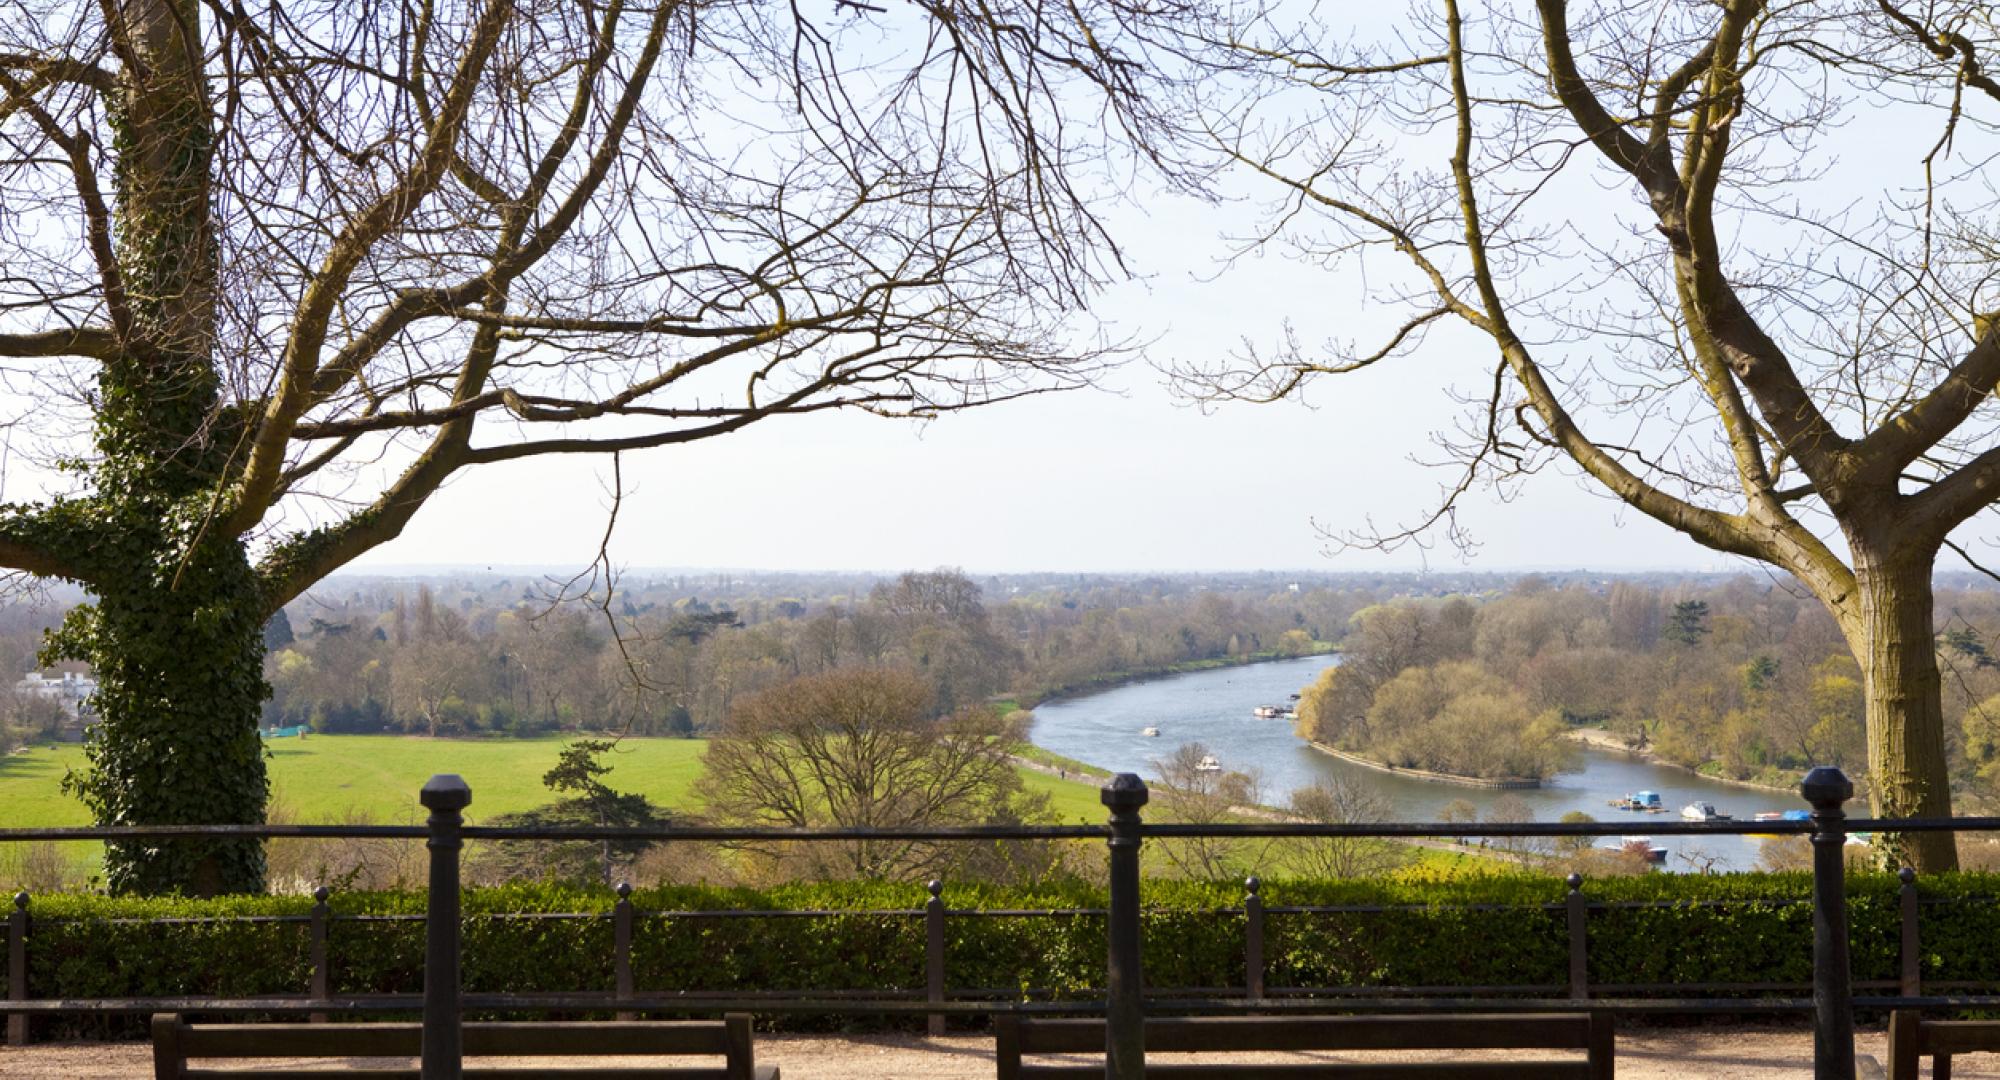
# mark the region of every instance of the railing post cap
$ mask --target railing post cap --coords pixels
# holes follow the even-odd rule
[[[25,889],[16,893],[13,899],[13,903],[16,909],[26,911],[30,902],[30,895]]]
[[[943,886],[941,879],[931,879],[926,884],[926,890],[931,898],[936,899],[940,897]]]
[[[1801,781],[1800,792],[1804,799],[1817,809],[1823,810],[1836,808],[1853,796],[1853,784],[1839,768],[1830,766],[1818,766],[1810,770]]]
[[[1905,866],[1900,868],[1897,875],[1901,885],[1908,886],[1914,883],[1915,873],[1912,867]]]
[[[634,887],[628,881],[622,881],[615,887],[615,892],[621,901],[628,899]]]
[[[321,885],[315,889],[313,896],[316,902],[323,905],[327,902],[330,896],[330,890],[327,886]]]
[[[1261,879],[1257,876],[1253,875],[1246,878],[1245,883],[1245,887],[1248,893],[1254,896],[1258,894],[1261,887]]]
[[[470,804],[472,796],[469,786],[463,778],[456,774],[438,774],[431,777],[423,786],[420,792],[420,801],[423,806],[434,811],[450,811],[461,810]]]
[[[1100,796],[1103,804],[1114,811],[1127,810],[1136,810],[1148,803],[1149,793],[1143,780],[1136,773],[1119,773],[1101,788]]]
[[[1584,879],[1581,874],[1577,872],[1572,872],[1567,876],[1566,883],[1571,892],[1579,892]]]

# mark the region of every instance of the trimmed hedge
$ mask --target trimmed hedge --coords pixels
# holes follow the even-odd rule
[[[1270,908],[1381,904],[1381,912],[1270,913],[1265,935],[1269,986],[1557,986],[1568,977],[1562,882],[1548,877],[1483,876],[1432,880],[1266,883],[1261,893]],[[831,883],[756,890],[674,886],[635,892],[634,978],[640,991],[922,990],[924,920],[879,910],[920,910],[927,894],[917,885]],[[239,897],[205,901],[56,895],[34,900],[28,992],[36,998],[302,994],[310,977],[306,923],[126,923],[122,919],[308,914],[312,901],[302,897]],[[1662,901],[1667,907],[1593,909],[1590,915],[1590,975],[1594,984],[1808,982],[1811,972],[1810,877],[1802,873],[1709,876],[1659,875],[1591,881],[1584,890],[1593,902]],[[610,919],[500,919],[487,916],[515,913],[609,913],[616,899],[608,890],[542,885],[467,890],[464,977],[469,992],[545,992],[610,989],[612,933]],[[1106,940],[1101,914],[953,917],[947,921],[947,984],[952,990],[1082,997],[1101,984]],[[1242,892],[1231,886],[1149,880],[1143,938],[1148,980],[1155,987],[1232,988],[1244,985]],[[1921,880],[1923,973],[1927,980],[2000,982],[2000,875],[1967,873]],[[422,920],[370,922],[335,920],[328,941],[335,993],[421,991]],[[1898,964],[1897,881],[1890,875],[1854,875],[1848,881],[1854,976],[1859,980],[1894,979]],[[1103,908],[1102,890],[1075,882],[1030,888],[949,886],[943,896],[951,909]],[[420,892],[335,895],[335,915],[419,915],[425,902]],[[132,1021],[37,1018],[36,1036],[133,1034]],[[811,917],[675,918],[671,912],[697,910],[826,911]]]

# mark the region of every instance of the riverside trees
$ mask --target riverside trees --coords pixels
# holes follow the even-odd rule
[[[201,0],[133,0],[103,5],[6,4],[0,18],[0,358],[10,358],[23,421],[51,444],[61,480],[44,499],[0,511],[0,565],[83,584],[95,595],[50,642],[50,652],[93,664],[102,718],[78,792],[104,824],[261,821],[268,790],[254,721],[263,695],[261,625],[291,597],[402,530],[446,480],[464,470],[545,455],[643,450],[721,435],[773,417],[842,409],[921,417],[1082,382],[1106,352],[1065,322],[1104,272],[1104,233],[1076,193],[1113,131],[1142,139],[1159,126],[1149,67],[1131,62],[1133,9],[1089,0],[1052,22],[1032,7],[924,3],[907,8],[451,0],[414,6],[311,0],[246,8]],[[106,871],[115,890],[257,890],[264,872],[256,843],[112,845]]]
[[[1284,193],[1270,232],[1322,265],[1383,253],[1366,280],[1405,314],[1378,342],[1314,353],[1298,348],[1187,376],[1201,394],[1255,400],[1285,398],[1317,379],[1395,361],[1449,324],[1468,329],[1492,349],[1466,424],[1446,441],[1463,467],[1436,511],[1411,530],[1355,538],[1389,545],[1452,520],[1458,499],[1480,482],[1507,483],[1560,458],[1627,505],[1706,545],[1788,571],[1834,616],[1861,670],[1866,700],[1872,809],[1883,816],[1950,813],[1939,669],[1933,651],[1933,562],[1955,533],[2000,498],[1993,393],[2000,380],[1992,188],[1984,166],[2000,110],[2000,37],[1985,4],[1867,1],[1787,6],[1756,0],[1537,1],[1531,8],[1438,0],[1371,46],[1341,27],[1323,38],[1281,26],[1281,7],[1232,38],[1227,56],[1280,85],[1263,108],[1213,119],[1223,149]],[[1920,870],[1954,865],[1949,837],[1928,833],[1908,841]]]

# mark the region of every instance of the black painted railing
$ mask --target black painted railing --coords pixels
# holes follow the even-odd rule
[[[1852,1079],[1854,1008],[2000,1008],[2000,994],[1925,994],[1920,974],[1920,906],[1912,871],[1903,870],[1898,900],[1900,967],[1895,982],[1856,983],[1850,978],[1843,850],[1850,830],[1893,835],[1923,832],[2000,831],[2000,818],[1846,819],[1843,808],[1853,789],[1838,769],[1809,772],[1800,790],[1814,809],[1808,822],[1649,822],[1653,835],[1809,835],[1813,849],[1814,975],[1809,998],[1620,996],[1710,990],[1720,992],[1805,990],[1783,984],[1590,984],[1587,959],[1589,911],[1648,904],[1592,902],[1572,874],[1564,900],[1546,908],[1561,912],[1567,929],[1567,985],[1536,987],[1345,988],[1268,986],[1263,944],[1270,917],[1313,913],[1384,911],[1384,906],[1267,907],[1257,878],[1248,880],[1243,905],[1225,912],[1245,917],[1243,989],[1144,992],[1139,861],[1146,840],[1177,838],[1610,837],[1630,831],[1623,823],[1321,824],[1281,822],[1205,825],[1143,823],[1146,787],[1137,776],[1122,773],[1102,789],[1110,820],[1106,826],[988,826],[786,829],[718,827],[575,828],[495,828],[462,823],[472,792],[457,775],[434,776],[420,795],[430,817],[425,826],[151,826],[0,829],[0,842],[162,839],[204,837],[425,839],[429,850],[430,882],[425,916],[334,915],[323,887],[307,916],[223,916],[212,921],[305,922],[309,930],[310,986],[306,997],[206,998],[32,999],[27,996],[28,941],[33,932],[29,896],[17,895],[8,922],[8,994],[1,1006],[10,1043],[24,1043],[31,1015],[181,1012],[327,1015],[362,1012],[422,1012],[424,1077],[457,1079],[462,1013],[613,1010],[620,1014],[755,1011],[771,1014],[925,1015],[934,1034],[947,1018],[1005,1011],[1092,1013],[1108,1018],[1107,1078],[1135,1080],[1143,1073],[1145,1015],[1305,1011],[1360,1007],[1328,999],[1365,999],[1368,1011],[1534,1011],[1582,1007],[1616,1013],[1811,1012],[1815,1027],[1815,1076]],[[610,915],[502,915],[612,919],[614,990],[552,994],[466,994],[460,984],[460,851],[466,839],[662,841],[1105,840],[1111,891],[1107,909],[949,910],[935,881],[921,909],[863,913],[925,920],[925,987],[921,993],[652,994],[634,990],[631,955],[635,922],[643,916],[622,886]],[[1101,997],[1085,1002],[1037,1000],[1019,990],[949,992],[944,953],[949,917],[1105,915],[1108,957]],[[327,933],[333,921],[423,920],[427,928],[423,995],[332,994]],[[672,917],[773,917],[817,914],[763,911],[672,912]],[[204,919],[148,919],[141,922],[198,922]]]

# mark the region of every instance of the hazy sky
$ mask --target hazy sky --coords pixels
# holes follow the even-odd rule
[[[1318,385],[1304,405],[1234,405],[1206,414],[1173,397],[1159,371],[1141,361],[1115,372],[1102,389],[1026,399],[919,425],[856,414],[780,418],[721,439],[625,458],[627,492],[613,554],[628,566],[877,569],[961,565],[974,570],[1405,568],[1461,565],[1456,551],[1348,552],[1329,559],[1321,530],[1412,520],[1433,503],[1451,473],[1412,462],[1437,458],[1430,435],[1456,415],[1446,386],[1479,386],[1492,359],[1491,343],[1463,334],[1438,337],[1417,357]],[[1356,284],[1271,256],[1218,271],[1222,231],[1248,211],[1164,197],[1111,215],[1134,266],[1148,278],[1105,293],[1095,309],[1121,329],[1153,341],[1148,356],[1157,363],[1215,357],[1246,337],[1268,344],[1291,318],[1307,342],[1380,323],[1360,306]],[[603,460],[557,458],[469,471],[436,497],[399,540],[371,552],[355,569],[418,564],[570,564],[589,560],[603,532],[609,467]],[[1570,474],[1550,472],[1507,504],[1482,491],[1463,518],[1483,544],[1470,565],[1486,569],[1711,567],[1736,565],[1588,489]]]

